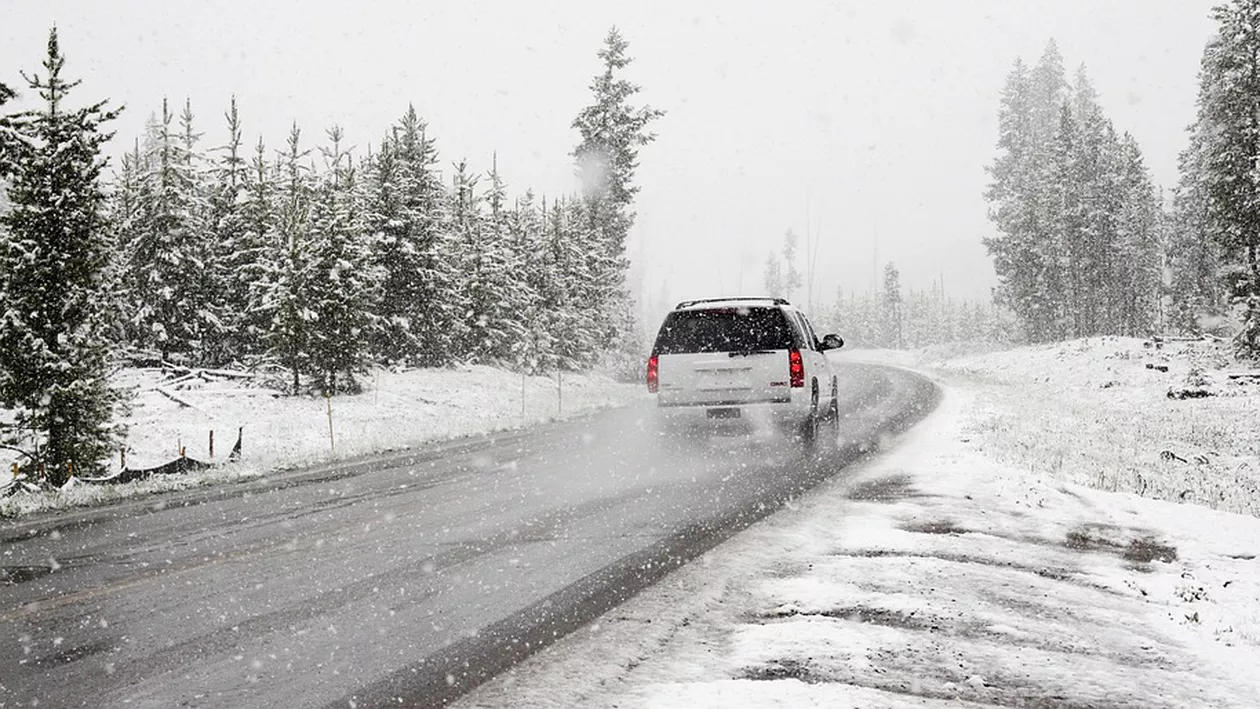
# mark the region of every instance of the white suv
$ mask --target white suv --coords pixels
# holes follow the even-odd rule
[[[768,424],[785,429],[811,444],[817,437],[820,423],[829,415],[834,420],[837,414],[838,382],[825,352],[844,346],[840,337],[830,334],[819,340],[806,317],[783,298],[740,298],[683,301],[666,317],[660,329],[647,365],[647,389],[656,396],[660,423],[669,431],[707,424],[747,423],[755,427]]]

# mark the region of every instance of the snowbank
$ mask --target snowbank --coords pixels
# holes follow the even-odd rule
[[[19,494],[0,500],[0,517],[91,504],[138,495],[260,476],[277,468],[303,466],[414,446],[428,442],[516,428],[546,421],[585,414],[601,408],[622,405],[644,394],[639,386],[622,384],[598,374],[565,374],[560,377],[527,377],[483,365],[446,369],[424,369],[397,373],[379,369],[364,379],[365,393],[332,398],[272,396],[267,389],[247,388],[234,380],[186,381],[176,391],[154,371],[127,370],[120,383],[137,390],[129,425],[127,465],[134,468],[151,467],[177,458],[182,446],[189,457],[210,461],[210,431],[214,432],[214,461],[224,461],[241,432],[242,462],[199,473],[159,477],[124,485],[77,485],[55,493]],[[173,394],[182,404],[159,392],[159,386]],[[328,428],[331,407],[332,438]]]

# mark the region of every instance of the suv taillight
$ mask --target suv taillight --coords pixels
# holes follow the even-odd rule
[[[804,387],[805,376],[803,362],[800,351],[792,348],[789,352],[789,372],[790,386],[793,388],[800,388]]]
[[[659,383],[658,368],[658,356],[654,354],[649,359],[647,365],[647,373],[646,378],[648,391],[651,393],[657,393]]]

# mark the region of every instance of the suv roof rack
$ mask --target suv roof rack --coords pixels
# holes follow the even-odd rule
[[[744,297],[737,296],[733,297],[707,298],[701,299],[685,300],[678,303],[674,309],[680,309],[703,303],[729,302],[732,301],[765,301],[770,302],[776,305],[790,305],[789,301],[783,298],[777,297]]]

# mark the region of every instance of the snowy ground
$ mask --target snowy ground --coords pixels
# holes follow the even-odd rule
[[[381,370],[364,379],[366,393],[327,400],[316,397],[274,397],[265,388],[243,387],[240,381],[195,379],[172,386],[152,371],[127,370],[121,383],[138,391],[129,420],[127,466],[141,469],[172,461],[183,447],[187,456],[210,461],[210,432],[214,430],[214,461],[223,461],[242,432],[242,462],[189,475],[157,477],[124,485],[74,485],[64,491],[32,494],[20,493],[0,500],[0,517],[18,516],[38,511],[91,504],[127,497],[259,476],[278,468],[302,466],[413,446],[428,442],[502,430],[588,413],[601,408],[623,404],[643,395],[641,386],[616,383],[604,376],[589,374],[523,378],[518,374],[479,365],[449,369],[426,369],[397,373]],[[175,395],[183,405],[158,392],[159,386]],[[332,439],[329,434],[329,404],[331,403]]]
[[[1260,377],[1239,377],[1243,372],[1260,373],[1260,367],[1243,367],[1229,360],[1228,343],[1215,341],[1153,343],[1135,338],[1097,338],[1004,352],[968,355],[919,353],[917,366],[936,373],[952,385],[978,391],[977,412],[972,426],[985,454],[1048,480],[1076,483],[1099,489],[1132,492],[1158,499],[1187,502],[1260,517]],[[1171,399],[1168,394],[1203,393],[1203,398]]]
[[[791,508],[756,525],[622,606],[464,698],[462,707],[919,707],[929,706],[1143,707],[1256,707],[1260,700],[1260,518],[1153,498],[1171,498],[1254,512],[1258,501],[1235,481],[1251,481],[1260,462],[1254,432],[1259,387],[1228,383],[1229,366],[1214,347],[1176,344],[1157,350],[1137,340],[1090,340],[1009,353],[900,355],[901,363],[929,372],[947,389],[944,404],[893,452],[823,486]],[[1167,390],[1183,387],[1191,364],[1201,364],[1212,398],[1169,400]],[[1170,367],[1168,372],[1145,368],[1147,361]]]

